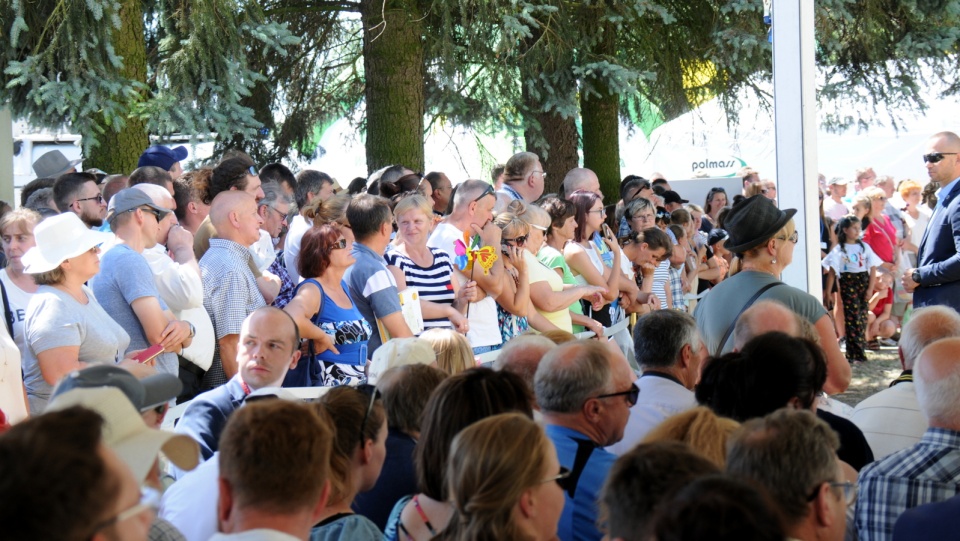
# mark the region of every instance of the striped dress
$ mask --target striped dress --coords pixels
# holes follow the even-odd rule
[[[452,283],[453,275],[453,265],[452,260],[446,251],[435,248],[429,248],[433,257],[433,264],[428,267],[420,267],[411,259],[397,250],[388,251],[384,257],[387,264],[399,268],[404,274],[407,287],[417,291],[421,299],[438,304],[452,305],[455,299],[455,294]],[[432,328],[453,328],[448,318],[428,319],[424,318],[424,330]]]

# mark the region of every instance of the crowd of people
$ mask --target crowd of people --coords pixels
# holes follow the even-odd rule
[[[685,199],[660,175],[626,177],[613,198],[588,168],[569,170],[556,193],[544,193],[546,173],[537,154],[518,152],[487,179],[454,183],[440,171],[422,175],[399,164],[342,186],[325,173],[270,164],[260,168],[245,153],[229,153],[215,166],[183,171],[186,148],[149,147],[131,175],[80,172],[56,150],[34,163],[39,178],[22,189],[20,205],[0,215],[0,235],[6,267],[0,274],[6,332],[0,332],[0,516],[11,539],[230,540],[534,540],[843,539],[920,539],[951,530],[960,504],[960,371],[959,256],[947,246],[960,236],[960,138],[946,131],[933,137],[924,157],[933,189],[857,171],[857,193],[848,197],[842,177],[822,182],[820,235],[824,276],[823,299],[779,281],[804,233],[777,201],[776,184],[744,169],[742,194],[712,188],[701,207]],[[897,346],[904,371],[891,385],[849,411],[829,396],[849,387],[852,363],[863,362],[877,345]]]

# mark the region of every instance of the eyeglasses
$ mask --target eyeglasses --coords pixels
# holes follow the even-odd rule
[[[530,172],[532,173],[530,174],[541,174],[543,179],[547,177],[547,173],[545,171],[539,170],[535,170]]]
[[[381,394],[375,385],[363,384],[356,387],[359,391],[370,396],[370,400],[362,421],[360,427],[360,442],[362,447],[364,440],[364,434],[367,422],[368,419],[372,411],[375,401],[381,397]]]
[[[640,390],[636,384],[632,383],[630,389],[620,392],[601,395],[594,397],[598,399],[622,396],[626,397],[626,399],[630,407],[634,406],[638,401]]]
[[[843,482],[826,482],[832,488],[837,488],[841,489],[844,501],[847,506],[851,506],[855,503],[857,498],[858,486],[852,482],[847,481]],[[813,501],[819,493],[822,483],[816,486],[808,497],[807,501]]]
[[[572,491],[575,487],[574,481],[571,477],[571,471],[567,468],[560,466],[559,474],[540,481],[541,484],[555,481],[563,490],[568,492]]]
[[[119,513],[115,516],[96,525],[94,529],[94,533],[112,525],[123,522],[148,511],[155,512],[159,506],[160,500],[160,493],[154,489],[144,488],[141,491],[141,496],[138,503]]]
[[[286,222],[287,220],[287,214],[281,212],[275,208],[269,205],[264,205],[266,208],[275,212],[280,216],[281,220],[281,222]]]
[[[926,154],[922,156],[924,163],[937,163],[943,160],[946,155],[955,155],[959,153],[945,152],[936,152],[934,153]]]
[[[512,242],[516,244],[517,247],[523,247],[530,236],[528,235],[523,235],[513,238],[502,238],[501,241],[504,244],[508,244]]]
[[[796,244],[798,243],[799,236],[798,231],[794,231],[793,234],[788,237],[775,237],[776,240],[786,240]]]
[[[655,215],[651,212],[647,212],[632,216],[630,219],[636,219],[642,222],[651,222],[655,221]]]
[[[332,248],[335,249],[345,249],[347,246],[347,241],[344,237],[340,237],[333,246]]]
[[[98,193],[97,195],[90,197],[77,199],[76,202],[80,202],[92,200],[96,200],[98,204],[100,204],[104,203],[104,199],[102,195]]]
[[[601,216],[606,215],[606,211],[605,208],[599,208],[601,209],[591,210],[587,211],[588,215],[590,213],[599,213]]]
[[[477,198],[472,201],[474,202],[478,202],[485,197],[489,195],[496,197],[495,191],[492,185],[487,185],[484,191]]]

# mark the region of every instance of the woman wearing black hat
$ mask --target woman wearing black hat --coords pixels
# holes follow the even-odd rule
[[[819,299],[801,290],[780,282],[778,277],[792,261],[794,250],[799,237],[792,219],[796,209],[781,210],[761,194],[742,201],[733,207],[725,217],[724,224],[729,236],[724,246],[737,256],[731,266],[730,277],[714,287],[698,305],[694,314],[701,334],[711,354],[718,356],[733,349],[733,327],[742,312],[759,299],[779,301],[815,326],[827,358],[828,376],[824,389],[829,393],[843,392],[849,385],[851,370],[839,348],[833,324]]]

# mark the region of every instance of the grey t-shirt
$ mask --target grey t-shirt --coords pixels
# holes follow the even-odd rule
[[[135,300],[145,297],[153,297],[157,299],[162,310],[168,307],[160,297],[149,265],[143,256],[124,244],[117,244],[102,256],[100,271],[89,283],[102,307],[130,336],[130,342],[125,354],[129,351],[145,349],[153,345],[149,341],[132,305]],[[156,358],[157,372],[177,375],[179,366],[175,353],[163,353]]]
[[[104,311],[89,288],[83,287],[89,301],[85,306],[70,295],[51,286],[41,285],[27,307],[24,328],[27,346],[22,353],[24,380],[28,395],[31,414],[41,413],[45,407],[53,388],[43,379],[36,355],[50,349],[69,346],[79,346],[79,361],[90,364],[114,363],[122,359],[130,340],[129,335]]]
[[[767,273],[752,271],[742,271],[718,284],[697,304],[694,314],[701,336],[711,355],[715,352],[720,341],[744,306],[757,291],[768,284],[778,281],[776,277]],[[771,300],[781,302],[797,314],[814,324],[827,313],[819,300],[805,291],[783,284],[772,287],[763,293],[757,300]],[[733,348],[733,334],[732,331],[721,353],[730,352]]]
[[[352,254],[357,261],[345,272],[344,279],[349,288],[349,294],[357,308],[370,325],[372,331],[368,344],[368,357],[372,359],[373,352],[383,343],[376,320],[401,311],[398,289],[395,279],[388,269],[382,255],[376,253],[366,246],[359,243],[354,243]]]

